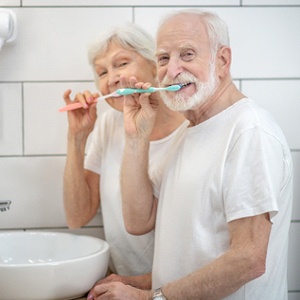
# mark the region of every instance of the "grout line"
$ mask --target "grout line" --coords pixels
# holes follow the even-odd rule
[[[46,157],[66,157],[66,153],[64,154],[28,154],[24,155],[26,154],[14,155],[0,155],[0,158],[21,158],[19,157],[26,158],[30,158],[39,157],[37,158]]]
[[[236,7],[253,8],[263,8],[261,7],[270,8],[282,8],[286,7],[289,8],[294,7],[298,8],[300,5],[298,4],[273,4],[275,5],[269,4],[257,4],[253,5],[249,4],[243,4],[243,0],[240,0],[239,4],[231,5],[191,5],[193,4],[187,5],[50,5],[52,4],[44,5],[24,5],[22,0],[20,0],[20,4],[17,6],[4,6],[10,8],[16,8],[20,7],[25,8],[61,8],[65,9],[70,8],[109,8],[107,9],[114,8],[170,8],[174,7],[183,8],[193,7],[200,8],[211,8],[209,9],[218,8],[232,8]]]
[[[31,83],[92,83],[95,81],[93,80],[73,80],[69,79],[71,80],[31,80],[25,81],[27,80],[21,81],[0,81],[1,84],[20,83],[26,84]],[[255,77],[257,78],[251,77],[233,77],[232,80],[239,81],[296,81],[300,80],[300,77]]]
[[[25,154],[25,120],[24,103],[24,83],[21,83],[21,91],[22,107],[22,153],[24,157]]]
[[[66,157],[67,154],[66,153],[54,154],[45,154],[39,153],[41,154],[29,154],[11,155],[0,155],[0,158],[21,158],[19,157],[27,158],[31,158],[52,157]],[[291,153],[298,153],[300,152],[300,148],[298,149],[290,149]]]
[[[83,229],[102,229],[103,227],[103,225],[93,225],[91,226],[84,226],[80,228],[76,229],[70,229],[66,226],[50,227],[35,227],[17,228],[0,228],[0,232],[9,231],[24,231],[41,230],[66,230],[66,229],[71,231]]]
[[[22,5],[23,8],[129,8],[133,7],[140,8],[167,8],[176,7],[180,8],[191,7],[197,7],[204,8],[206,7],[211,8],[242,7],[252,8],[252,7],[256,8],[267,7],[272,7],[272,8],[276,7],[280,8],[285,7],[300,7],[300,4],[243,4],[243,0],[240,0],[240,4],[216,5],[196,5],[192,4],[184,5],[128,5],[91,5],[37,5]],[[18,6],[13,6],[16,7],[20,7]]]

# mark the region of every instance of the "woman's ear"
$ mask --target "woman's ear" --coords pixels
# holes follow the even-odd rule
[[[217,59],[218,65],[217,63],[218,68],[218,72],[220,77],[223,77],[229,74],[231,63],[231,48],[227,46],[223,46],[218,50]]]

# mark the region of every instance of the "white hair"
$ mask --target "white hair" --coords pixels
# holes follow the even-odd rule
[[[154,64],[156,64],[155,53],[155,43],[153,37],[140,27],[132,23],[125,23],[125,24],[112,28],[108,31],[101,33],[95,40],[91,42],[88,48],[88,59],[90,64],[93,65],[95,60],[98,55],[105,53],[109,46],[111,42],[116,42],[126,49],[133,50],[135,51],[143,57]]]
[[[158,28],[158,33],[162,26],[174,17],[184,15],[194,15],[199,16],[199,19],[203,21],[206,28],[209,39],[211,46],[211,51],[216,52],[221,46],[229,46],[230,44],[228,30],[226,23],[215,13],[208,11],[197,9],[188,9],[184,10],[173,12],[169,14],[164,18],[162,20]]]

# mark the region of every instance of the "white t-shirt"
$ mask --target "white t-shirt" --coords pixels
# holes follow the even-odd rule
[[[270,115],[249,99],[242,99],[224,111],[197,126],[188,128],[182,143],[171,157],[160,187],[155,188],[159,203],[156,222],[155,249],[152,275],[153,288],[157,288],[182,277],[208,264],[228,250],[230,242],[229,240],[228,223],[233,220],[269,212],[273,223],[267,257],[266,274],[248,283],[226,299],[245,300],[259,299],[264,300],[287,300],[287,260],[288,232],[291,218],[292,198],[292,162],[289,148],[279,127]]]
[[[142,236],[135,236],[128,234],[124,226],[121,203],[120,180],[120,170],[124,146],[124,136],[123,113],[117,111],[113,109],[110,109],[99,116],[95,126],[85,162],[85,168],[100,175],[100,189],[101,207],[103,218],[105,237],[110,246],[110,251],[111,257],[110,268],[118,274],[130,276],[148,273],[151,272],[152,266],[154,246],[154,231]],[[170,135],[160,140],[154,141],[150,143],[149,171],[151,179],[155,182],[160,182],[164,169],[164,161],[170,147],[174,149],[174,143],[176,143],[184,133],[189,121],[185,121],[179,128]]]

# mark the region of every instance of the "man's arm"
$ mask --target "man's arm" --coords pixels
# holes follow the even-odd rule
[[[121,180],[122,202],[124,222],[127,231],[131,234],[137,235],[144,234],[153,230],[155,226],[155,222],[157,206],[157,200],[153,195],[153,189],[148,174],[148,162],[149,142],[148,140],[130,139],[126,139],[122,165],[121,174]]]
[[[144,234],[150,231],[154,228],[156,215],[157,204],[157,200],[153,195],[153,189],[148,174],[148,161],[150,142],[150,138],[154,125],[159,104],[157,99],[151,99],[149,94],[133,94],[125,97],[124,106],[124,117],[125,145],[121,171],[121,186],[123,214],[126,230],[130,233],[135,235]],[[131,76],[129,84],[122,76],[120,79],[122,86],[127,86],[146,89],[150,87],[150,83],[137,82],[135,78]]]
[[[168,284],[163,287],[163,292],[167,298],[171,300],[192,299],[222,299],[236,291],[248,282],[264,274],[266,266],[266,260],[269,238],[271,230],[271,224],[268,213],[265,214],[236,220],[229,223],[230,239],[230,249],[221,256],[206,266],[181,279]]]

